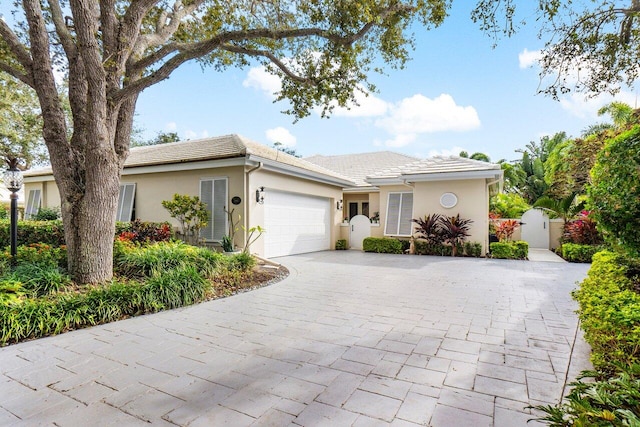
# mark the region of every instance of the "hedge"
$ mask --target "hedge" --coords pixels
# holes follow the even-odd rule
[[[591,263],[593,255],[604,248],[601,246],[588,245],[569,243],[564,243],[561,248],[562,252],[561,257],[570,262],[583,263]]]
[[[573,294],[580,306],[579,315],[585,334],[585,339],[592,347],[591,359],[595,368],[602,370],[615,370],[617,366],[629,365],[633,363],[640,363],[640,297],[630,277],[638,274],[638,266],[632,266],[633,262],[624,256],[603,250],[593,256],[593,262],[586,278]]]
[[[18,229],[17,242],[18,246],[38,243],[42,243],[54,246],[60,246],[65,245],[63,224],[60,219],[55,221],[18,221]],[[169,223],[163,223],[135,221],[133,222],[117,222],[115,235],[117,236],[124,232],[131,232],[132,228],[143,229],[145,232],[151,229],[160,230]],[[6,220],[0,219],[0,242],[6,242],[5,246],[8,246],[10,241],[10,221]]]
[[[517,241],[513,242],[494,242],[490,244],[490,252],[492,258],[503,259],[518,259],[522,260],[527,259],[528,255],[528,243],[524,241]]]
[[[399,240],[390,238],[380,238],[368,237],[363,240],[363,250],[366,252],[384,253],[397,254],[403,254],[403,249],[402,244]]]

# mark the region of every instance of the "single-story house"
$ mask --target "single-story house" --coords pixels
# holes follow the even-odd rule
[[[379,218],[378,222],[372,221],[368,235],[375,237],[391,236],[409,238],[413,233],[412,219],[435,213],[450,216],[460,214],[461,218],[472,219],[469,241],[482,243],[484,253],[488,252],[489,199],[492,194],[501,191],[503,175],[500,165],[454,156],[447,157],[437,156],[425,159],[418,159],[396,153],[381,152],[341,156],[315,156],[305,159],[350,177],[356,182],[356,186],[344,188],[344,216],[341,237],[349,241],[349,247],[361,248],[362,237],[368,234],[364,229],[361,234],[351,223],[354,214]]]
[[[251,247],[251,252],[267,258],[332,249],[338,239],[349,238],[354,249],[362,246],[349,232],[350,228],[343,220],[368,218],[379,211],[379,223],[366,222],[367,235],[409,237],[412,229],[411,218],[430,213],[460,214],[474,220],[471,239],[487,245],[489,193],[498,189],[503,176],[499,166],[467,159],[451,158],[418,159],[400,154],[387,152],[345,156],[298,158],[237,135],[226,136],[132,148],[122,173],[117,220],[128,221],[137,218],[147,221],[173,221],[160,203],[176,194],[199,196],[210,210],[209,226],[202,230],[201,236],[207,244],[219,244],[223,236],[229,234],[230,220],[238,224],[235,240],[237,247],[243,247],[246,237],[244,230],[256,226],[262,226],[266,231]],[[50,168],[25,172],[26,213],[35,212],[41,206],[60,207],[60,196]],[[348,167],[337,167],[341,163]]]

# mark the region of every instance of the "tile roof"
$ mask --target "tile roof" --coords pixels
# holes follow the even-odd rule
[[[501,174],[501,165],[455,156],[435,156],[428,158],[419,160],[414,162],[399,166],[392,167],[381,170],[367,176],[367,179],[375,180],[382,179],[391,179],[403,177],[409,179],[414,175],[421,175],[440,174],[470,172],[488,172],[495,171],[496,175]]]
[[[124,168],[160,165],[223,159],[256,157],[301,169],[343,181],[351,182],[353,181],[337,172],[258,143],[236,134],[222,136],[132,148],[125,163]],[[25,176],[51,175],[51,167],[36,170],[26,171]]]
[[[356,182],[357,186],[370,186],[364,179],[368,176],[386,168],[401,166],[419,160],[418,158],[399,153],[388,151],[380,151],[366,153],[330,156],[316,155],[304,158],[308,161],[339,173],[350,178]]]

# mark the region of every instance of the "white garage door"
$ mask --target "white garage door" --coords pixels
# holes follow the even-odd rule
[[[264,194],[265,216],[265,255],[267,258],[312,252],[330,249],[330,199],[278,191],[268,190]]]

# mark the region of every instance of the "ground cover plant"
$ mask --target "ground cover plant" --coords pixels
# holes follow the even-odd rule
[[[180,241],[138,241],[139,236],[133,231],[123,231],[114,243],[114,279],[104,284],[79,285],[73,282],[66,269],[66,247],[43,244],[22,245],[18,249],[15,269],[11,267],[11,258],[7,251],[0,255],[0,345],[61,333],[70,330],[119,320],[127,317],[189,305],[210,299],[230,295],[255,283],[252,279],[255,258],[245,253],[229,256],[201,247],[195,247]]]

